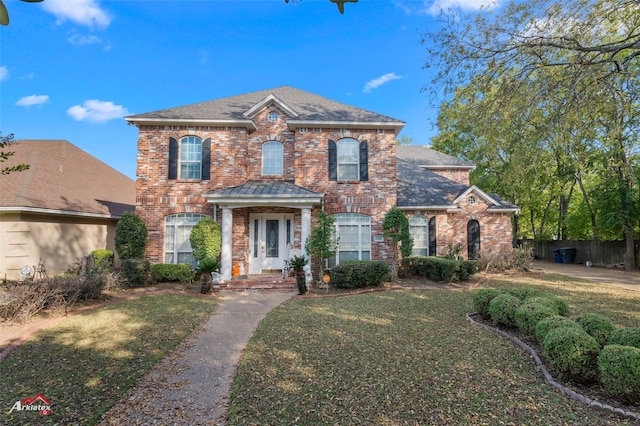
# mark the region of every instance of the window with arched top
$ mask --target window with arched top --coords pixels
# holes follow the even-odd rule
[[[340,181],[368,181],[368,148],[367,141],[361,141],[351,138],[343,138],[337,141],[328,140],[329,176],[329,180]]]
[[[193,250],[191,246],[190,239],[191,229],[206,215],[191,213],[181,213],[172,215],[165,216],[164,249],[164,263],[168,264],[183,263],[188,264],[195,268],[197,266],[197,262],[193,255]]]
[[[181,179],[188,180],[210,180],[210,161],[211,139],[203,140],[196,136],[186,136],[178,140],[172,137],[169,139],[169,152],[168,175],[169,180]]]
[[[262,145],[262,175],[266,176],[283,175],[283,144],[277,141],[268,141]]]

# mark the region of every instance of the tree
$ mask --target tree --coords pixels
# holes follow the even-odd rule
[[[335,218],[321,210],[314,221],[314,225],[305,243],[305,251],[318,261],[320,278],[324,275],[324,267],[326,260],[335,255],[338,241],[335,237]]]
[[[412,145],[413,143],[413,138],[405,135],[403,135],[398,139],[396,139],[396,145]]]
[[[356,3],[359,1],[357,0],[328,0],[332,3],[336,4],[338,8],[340,14],[344,14],[344,4],[347,3]],[[289,3],[290,0],[285,0],[286,3]],[[291,0],[292,4],[295,0]]]
[[[208,258],[217,259],[221,251],[221,229],[219,224],[213,220],[213,218],[206,216],[199,220],[196,225],[192,228],[191,233],[189,238],[195,259],[200,262]]]
[[[394,207],[388,211],[383,222],[383,226],[384,234],[391,239],[393,250],[392,279],[394,282],[397,278],[397,269],[398,258],[410,256],[413,248],[413,240],[409,232],[409,224],[408,220],[402,211],[398,207]]]
[[[5,26],[9,24],[9,17],[7,9],[2,0],[0,0],[0,25],[5,25]],[[41,2],[44,0],[22,0],[20,1],[27,2]]]
[[[528,208],[533,222],[556,216],[558,225],[553,232],[558,239],[568,235],[569,213],[578,193],[588,213],[592,233],[596,238],[603,225],[619,224],[619,233],[626,241],[625,269],[634,269],[633,237],[640,218],[638,211],[638,137],[640,86],[640,24],[636,0],[532,0],[527,2],[512,2],[495,13],[464,14],[450,11],[442,14],[447,23],[438,34],[428,34],[430,64],[438,68],[433,91],[443,88],[448,100],[441,111],[438,125],[448,133],[437,142],[441,145],[453,144],[459,149],[465,142],[478,151],[488,146],[503,174],[497,178],[516,197],[532,193],[513,183],[534,171],[538,175],[524,182],[539,192]],[[601,211],[586,183],[597,181],[607,188],[609,212]],[[521,172],[516,171],[516,163],[525,166]],[[605,221],[604,217],[616,217],[617,221]],[[549,208],[554,205],[558,207],[554,214]]]
[[[7,150],[18,143],[14,141],[14,134],[10,134],[5,137],[0,131],[0,163],[6,161],[15,154],[15,151]],[[13,172],[18,172],[29,169],[29,164],[20,164],[19,165],[1,168],[0,169],[0,174],[5,175],[9,174]]]
[[[143,220],[132,211],[127,211],[122,216],[118,222],[116,227],[115,240],[115,247],[121,260],[136,259],[142,259],[145,253],[148,235],[146,226]]]

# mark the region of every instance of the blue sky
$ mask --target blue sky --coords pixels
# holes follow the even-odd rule
[[[338,14],[336,5],[326,0],[300,0],[287,4],[282,0],[242,1],[188,0],[45,0],[41,3],[27,3],[16,0],[4,0],[11,19],[10,26],[0,28],[0,130],[4,136],[14,132],[16,139],[65,139],[135,180],[137,128],[126,123],[123,116],[142,113],[287,85],[405,121],[406,125],[401,134],[412,138],[416,145],[428,144],[435,133],[436,114],[430,94],[420,92],[431,80],[430,71],[422,68],[429,59],[421,42],[422,34],[438,30],[437,8],[455,3],[466,9],[477,9],[485,0],[439,0],[417,1],[365,0],[345,4],[345,15]]]

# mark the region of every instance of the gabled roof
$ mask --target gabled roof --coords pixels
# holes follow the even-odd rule
[[[135,206],[135,182],[119,172],[65,140],[19,140],[10,149],[16,153],[4,165],[27,164],[31,167],[27,170],[0,176],[0,212],[17,212],[21,211],[80,216],[108,218],[118,218],[126,211],[133,210]]]
[[[397,157],[405,160],[416,166],[424,167],[432,169],[445,168],[451,168],[466,169],[470,170],[476,168],[473,164],[435,150],[428,146],[400,145],[396,147]]]
[[[250,131],[256,130],[255,124],[252,119],[257,110],[272,103],[277,105],[291,116],[286,122],[291,130],[301,127],[329,127],[344,128],[373,127],[394,129],[397,133],[403,128],[404,122],[390,117],[345,104],[289,86],[275,88],[229,97],[125,117],[128,122],[138,125],[147,124],[190,124],[246,127]]]

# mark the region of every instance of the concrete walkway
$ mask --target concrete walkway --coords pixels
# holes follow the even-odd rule
[[[631,290],[640,291],[640,271],[633,271],[629,272],[618,269],[612,269],[597,267],[587,267],[583,265],[546,262],[537,260],[533,262],[534,269],[541,269],[548,273],[556,273],[592,281],[602,284],[611,285]]]
[[[276,293],[237,292],[225,294],[220,297],[220,304],[206,324],[172,351],[150,370],[101,420],[100,425],[140,425],[144,424],[165,425],[185,424],[194,425],[219,425],[224,424],[231,385],[239,359],[259,323],[273,308],[293,296],[296,292]]]

